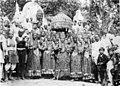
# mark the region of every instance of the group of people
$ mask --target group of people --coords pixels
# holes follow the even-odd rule
[[[38,76],[41,77],[41,74],[54,74],[54,77],[58,79],[58,78],[66,75],[70,75],[70,73],[75,71],[75,70],[82,73],[82,69],[86,74],[89,71],[83,67],[84,65],[81,63],[84,56],[83,51],[84,53],[85,47],[81,46],[83,45],[82,42],[78,42],[78,39],[71,33],[73,32],[58,32],[50,30],[49,29],[45,27],[43,28],[39,28],[40,23],[32,23],[32,30],[30,31],[27,29],[26,29],[20,25],[15,22],[13,22],[5,21],[3,25],[2,29],[0,29],[1,47],[1,54],[0,58],[1,68],[0,72],[1,80],[3,79],[6,80],[12,80],[11,75],[12,77],[13,71],[16,71],[17,78],[19,78],[23,79],[27,77],[34,77]],[[85,59],[86,64],[85,62],[84,64],[89,65],[87,62],[87,59]],[[86,42],[86,48],[89,46]],[[86,49],[87,53],[88,52],[90,51]],[[16,29],[13,29],[13,25],[14,27]],[[77,65],[77,67],[75,67],[73,66]]]
[[[115,60],[114,63],[117,64],[119,60],[117,60],[119,56],[120,55],[115,56],[113,52],[114,52],[114,48],[108,48],[107,53],[108,51],[108,55],[107,56],[104,52],[105,50],[102,46],[99,50],[99,53],[98,58],[96,64],[95,62],[92,55],[92,45],[95,41],[99,41],[100,40],[96,38],[92,39],[90,37],[86,38],[82,37],[83,38],[78,38],[72,31],[68,30],[67,30],[63,32],[52,31],[54,30],[48,28],[48,26],[41,27],[41,23],[38,22],[32,23],[32,30],[29,30],[25,28],[21,25],[14,22],[5,21],[2,27],[2,29],[0,29],[0,77],[1,81],[4,80],[13,80],[12,75],[14,70],[15,72],[16,70],[16,77],[22,79],[30,77],[41,77],[43,73],[44,74],[53,74],[55,79],[57,79],[61,78],[65,76],[78,77],[83,77],[83,80],[96,79],[94,80],[99,81],[99,77],[98,77],[100,74],[100,81],[102,82],[107,78],[112,79],[110,69],[108,73],[107,72],[107,63],[111,60]],[[14,30],[13,28],[12,26],[14,26]],[[28,19],[25,20],[28,21]],[[111,70],[114,71],[114,69]]]

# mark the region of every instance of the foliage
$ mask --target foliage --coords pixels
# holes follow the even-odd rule
[[[113,25],[117,26],[117,24],[118,26],[117,21],[115,25],[114,22],[112,23],[111,21],[116,21],[116,17],[118,14],[119,10],[117,6],[119,4],[116,2],[114,2],[114,0],[110,2],[110,0],[106,0],[107,2],[106,3],[104,2],[105,0],[101,0],[101,2],[94,2],[94,0],[91,4],[90,9],[90,20],[89,21],[91,25],[91,29],[94,31],[98,30],[97,31],[99,32],[102,31],[106,33],[106,32],[111,31],[110,28],[114,26]],[[102,26],[100,27],[98,27],[100,22],[98,21],[101,20],[102,22]],[[113,29],[115,29],[114,27]]]
[[[78,6],[80,5],[75,2],[69,3],[64,0],[59,0],[54,2],[52,1],[47,2],[47,5],[46,2],[44,7],[44,5],[39,3],[42,7],[43,8],[46,15],[53,15],[53,16],[59,13],[61,10],[60,8],[62,8],[62,12],[63,10],[69,17],[73,18],[73,15],[74,17],[76,10],[80,7]],[[15,2],[11,2],[8,0],[5,2],[1,1],[0,6],[5,14],[6,15],[14,15],[15,7]],[[19,2],[23,0],[18,0],[18,3],[21,8],[23,7],[26,2]]]
[[[62,11],[67,14],[70,18],[74,18],[73,17],[75,14],[76,10],[80,9],[79,8],[79,4],[75,2],[71,3],[68,3],[64,0],[59,0],[56,2],[49,2],[47,7],[44,9],[45,13],[46,14],[50,14],[54,16],[55,15],[61,11],[61,7],[62,9]]]

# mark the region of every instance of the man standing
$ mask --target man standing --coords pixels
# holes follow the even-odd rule
[[[107,64],[107,68],[108,78],[110,82],[111,86],[116,83],[113,82],[113,80],[117,80],[118,76],[119,66],[119,53],[116,53],[114,47],[108,49],[109,57],[109,62]]]
[[[98,72],[100,76],[101,83],[103,84],[103,82],[106,78],[107,75],[106,70],[107,66],[108,58],[104,53],[105,50],[102,46],[99,50],[99,54],[100,53],[98,57],[97,63],[98,67]]]
[[[16,39],[17,45],[17,49],[19,60],[18,70],[17,70],[19,74],[19,77],[22,79],[24,79],[25,73],[26,59],[26,53],[27,55],[26,48],[26,42],[24,36],[23,38],[24,30],[21,29],[18,33],[18,37]]]

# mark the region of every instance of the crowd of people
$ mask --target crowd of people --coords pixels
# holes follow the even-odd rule
[[[74,32],[75,26],[73,30],[66,28],[65,27],[63,31],[55,31],[59,29],[53,30],[50,27],[50,25],[46,25],[42,27],[42,22],[32,22],[32,19],[26,19],[26,27],[23,27],[25,26],[14,21],[4,20],[3,16],[1,18],[2,22],[0,32],[0,82],[10,80],[16,79],[14,78],[17,77],[17,79],[25,79],[37,77],[42,77],[43,74],[52,74],[54,77],[54,79],[58,79],[62,78],[66,76],[69,76],[73,78],[81,78],[82,76],[82,80],[94,80],[101,83],[108,79],[111,83],[112,84],[113,83],[113,79],[116,75],[115,76],[117,70],[114,68],[117,68],[119,61],[120,54],[119,49],[119,42],[117,42],[117,44],[115,39],[120,39],[120,33],[116,31],[116,34],[112,34],[112,32],[107,32],[101,31],[100,34],[97,34],[93,31],[87,31],[90,25],[89,23],[83,24],[81,22],[80,26],[86,30],[81,34],[75,34],[79,31]],[[14,72],[15,70],[15,77],[13,78],[12,79]],[[113,77],[112,73],[114,72],[114,77]]]
[[[4,29],[0,30],[1,55],[0,53],[1,68],[2,68],[0,72],[1,74],[1,79],[8,80],[12,80],[12,75],[13,71],[16,71],[17,78],[21,78],[22,79],[30,77],[34,77],[39,76],[40,78],[42,74],[53,74],[55,79],[59,79],[61,77],[65,76],[80,77],[82,76],[84,80],[87,80],[95,78],[96,81],[100,81],[99,80],[98,76],[100,72],[100,78],[102,82],[105,77],[104,74],[106,74],[107,64],[108,60],[112,60],[113,54],[114,49],[117,49],[117,45],[114,46],[114,48],[108,48],[108,55],[103,53],[105,50],[102,46],[99,50],[100,54],[99,55],[96,64],[92,56],[92,43],[100,41],[96,37],[95,41],[93,42],[91,38],[91,40],[87,38],[79,39],[75,35],[72,31],[64,32],[58,32],[50,30],[46,27],[42,28],[39,28],[40,23],[32,23],[32,30],[30,31],[26,29],[14,22],[12,22],[12,25],[15,25],[15,30],[9,26],[11,22],[10,22],[6,20],[4,23]],[[109,58],[107,57],[110,56]]]
[[[70,70],[72,71],[74,72],[75,70],[78,71],[78,69],[81,73],[83,69],[84,71],[86,73],[90,70],[85,69],[82,67],[84,69],[78,68],[79,67],[74,68],[73,66],[75,65],[74,63],[76,63],[76,65],[80,66],[85,66],[80,63],[79,63],[73,62],[73,64],[72,68],[70,69],[70,65],[69,64],[71,61],[71,59],[75,60],[73,59],[75,58],[70,58],[75,56],[76,58],[82,57],[82,54],[83,56],[84,47],[82,47],[82,43],[78,42],[77,38],[73,36],[74,35],[70,32],[67,33],[63,32],[59,32],[51,31],[46,28],[38,28],[39,23],[33,23],[32,25],[32,29],[33,30],[29,31],[21,26],[14,23],[12,24],[15,24],[15,29],[18,29],[18,31],[13,31],[15,30],[11,29],[10,24],[7,22],[9,21],[5,21],[4,29],[5,30],[1,29],[1,62],[5,72],[4,73],[5,76],[3,77],[6,79],[8,75],[7,75],[9,72],[9,77],[7,78],[11,79],[12,72],[16,69],[17,75],[23,79],[26,76],[41,76],[42,73],[50,72],[48,73],[52,74],[54,73],[54,70],[64,72],[65,69],[68,75],[70,74]],[[86,42],[86,47],[87,49],[88,45]],[[82,62],[82,59],[83,58],[79,59]],[[88,50],[87,50],[88,52],[90,51]]]

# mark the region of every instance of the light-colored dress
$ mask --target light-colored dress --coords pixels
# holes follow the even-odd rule
[[[28,55],[27,62],[27,66],[28,76],[33,77],[37,76],[40,77],[41,76],[41,72],[40,59],[40,55],[38,47],[38,40],[34,39],[36,40],[32,40],[29,42],[33,42],[31,44],[33,45],[30,45]]]
[[[52,55],[53,51],[52,48],[53,50],[52,41],[47,41],[47,49],[44,53],[43,58],[43,69],[41,70],[45,71],[42,73],[47,74],[54,74],[55,64],[55,60],[53,56]]]
[[[82,59],[82,55],[78,53],[77,46],[76,47],[71,56],[71,73],[72,77],[79,77],[77,78],[81,77],[82,73],[82,63],[81,65]]]

